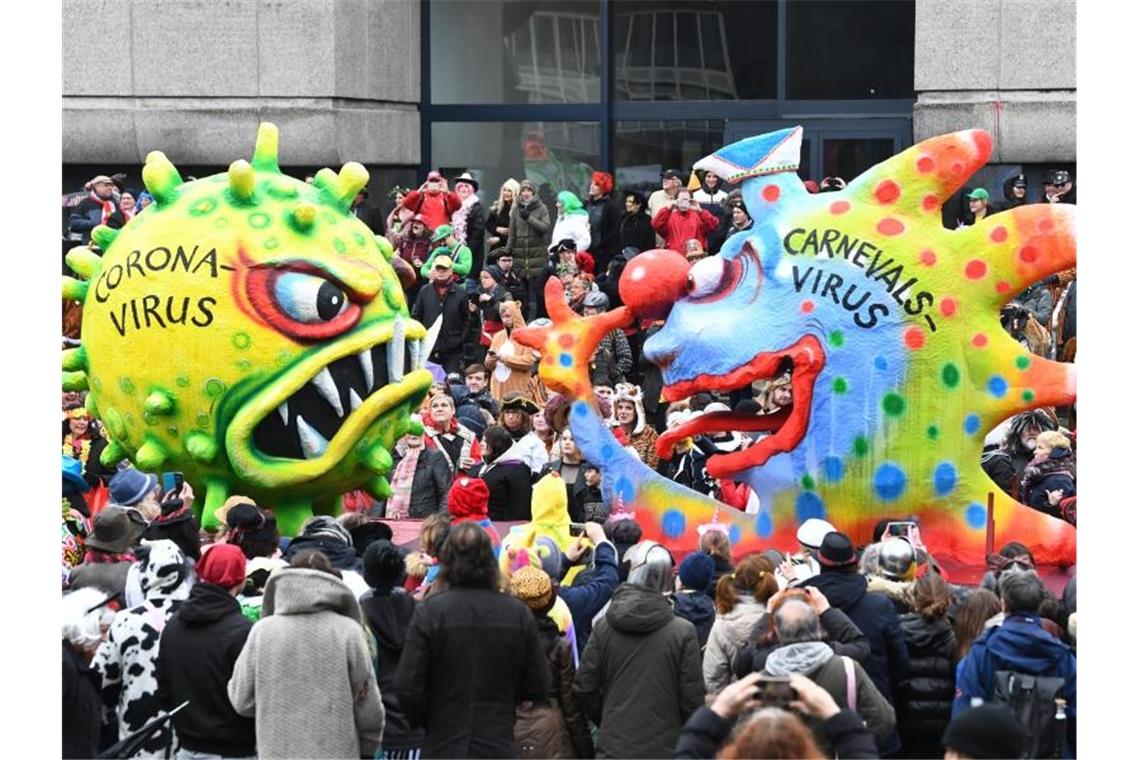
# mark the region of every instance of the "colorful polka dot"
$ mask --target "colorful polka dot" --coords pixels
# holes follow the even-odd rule
[[[805,474],[801,480],[802,487],[806,490],[814,490],[815,486],[815,481],[813,477],[809,474]]]
[[[580,417],[586,417],[589,413],[589,405],[584,401],[579,400],[573,403],[573,410],[574,414]]]
[[[573,365],[573,358],[571,354],[563,352],[559,357],[559,362],[561,366],[569,368]]]
[[[905,226],[898,220],[891,217],[883,218],[875,227],[880,234],[888,236],[894,236],[900,234],[905,230]]]
[[[968,435],[973,435],[977,433],[980,428],[981,424],[979,415],[975,413],[969,413],[964,419],[963,430]]]
[[[988,343],[988,337],[983,333],[980,332],[975,334],[971,340],[972,345],[978,348],[984,348]]]
[[[828,340],[831,345],[837,348],[842,347],[844,343],[844,336],[842,332],[837,330],[830,333],[828,337]]]
[[[1038,224],[1038,229],[1043,233],[1048,233],[1052,231],[1054,227],[1054,222],[1050,219],[1046,218],[1041,220]]]
[[[898,184],[892,180],[884,180],[875,189],[874,194],[877,200],[883,204],[890,204],[895,202],[900,196],[901,190]]]
[[[883,501],[895,501],[904,493],[907,482],[906,473],[896,464],[886,461],[875,471],[873,485],[876,496]]]
[[[927,437],[931,440],[937,440],[940,434],[940,428],[936,425],[929,425],[926,432]]]
[[[853,444],[853,450],[855,455],[861,458],[866,456],[869,450],[869,444],[867,438],[864,436],[860,435],[855,437]]]
[[[1004,242],[1008,237],[1008,232],[1004,226],[999,226],[992,230],[990,234],[990,238],[993,242],[998,243]]]
[[[965,518],[969,527],[975,529],[980,529],[985,527],[987,519],[987,510],[983,505],[977,502],[971,502],[965,511]]]
[[[956,388],[960,381],[960,372],[957,366],[952,363],[948,363],[943,366],[941,374],[942,382],[949,388]]]
[[[940,303],[940,310],[943,316],[948,317],[952,317],[957,311],[957,302],[952,298],[946,297]]]
[[[249,216],[247,221],[251,227],[258,228],[262,228],[266,227],[271,223],[271,219],[268,214],[261,212],[255,212]]]
[[[836,377],[832,384],[832,389],[834,393],[841,394],[846,393],[848,389],[848,383],[846,379],[842,377]]]
[[[950,170],[952,174],[956,176],[960,176],[964,173],[965,169],[964,165],[960,162],[955,162],[951,164]]]
[[[928,211],[932,211],[937,210],[940,206],[940,202],[938,196],[931,194],[929,194],[923,197],[922,204],[923,208]]]
[[[815,307],[814,301],[806,300],[801,303],[800,309],[802,313],[807,314],[811,314]]]
[[[997,398],[1003,397],[1006,393],[1008,389],[1008,382],[1002,377],[998,375],[991,376],[987,383],[987,388],[990,394]]]
[[[968,278],[976,280],[984,277],[988,269],[988,268],[985,262],[978,259],[973,259],[966,264],[965,273]]]
[[[1023,371],[1028,369],[1031,363],[1030,357],[1022,355],[1017,357],[1015,361],[1015,365],[1018,369]]]
[[[825,509],[823,501],[818,495],[813,492],[803,492],[796,498],[795,509],[797,519],[802,522],[808,519],[815,518],[822,519],[825,515]]]
[[[953,491],[957,484],[958,480],[958,474],[956,469],[952,463],[948,461],[940,462],[936,467],[933,474],[933,478],[935,493],[940,497],[944,497]]]
[[[935,160],[929,156],[921,156],[916,163],[916,166],[919,172],[924,173],[928,173],[934,170],[935,166]]]
[[[769,202],[776,202],[780,196],[780,188],[774,184],[769,184],[763,188],[762,195],[764,199]]]
[[[738,525],[734,524],[729,527],[728,535],[729,541],[732,546],[740,542],[741,536],[741,531]]]
[[[1004,280],[998,282],[995,287],[996,291],[1000,294],[1005,294],[1010,292],[1011,288],[1010,283]]]
[[[1031,245],[1026,245],[1019,250],[1019,258],[1025,263],[1032,263],[1036,261],[1039,255],[1038,249]]]
[[[843,460],[839,457],[835,456],[827,456],[822,463],[822,468],[825,479],[831,482],[839,481],[843,478],[845,467]]]
[[[603,445],[601,453],[603,459],[603,463],[607,463],[614,455],[614,445],[611,443],[607,443]]]
[[[758,536],[762,538],[767,538],[773,533],[773,522],[770,514],[766,511],[762,511],[757,517],[755,523],[755,530]]]
[[[876,357],[873,363],[876,370],[882,371],[886,371],[888,367],[887,361],[884,357],[880,356]]]
[[[1035,394],[1032,389],[1025,389],[1022,393],[1022,400],[1026,402],[1030,402],[1034,400]]]
[[[344,254],[347,252],[347,246],[343,240],[339,238],[334,238],[333,242],[333,246],[337,253]]]
[[[905,408],[905,401],[901,395],[892,392],[886,394],[882,400],[882,406],[883,410],[888,416],[895,417],[901,416]]]
[[[925,249],[920,253],[919,258],[920,262],[925,266],[932,267],[937,263],[937,256],[931,249]]]
[[[904,341],[907,347],[912,350],[917,350],[922,348],[925,343],[925,336],[921,328],[915,327],[911,327],[904,333]]]
[[[686,525],[686,519],[684,513],[676,509],[669,509],[664,512],[661,522],[662,531],[666,537],[673,539],[679,538],[684,534]]]
[[[633,501],[635,494],[635,488],[633,483],[626,477],[620,477],[615,484],[615,492],[619,498],[628,503]]]
[[[851,206],[849,202],[840,200],[834,202],[830,205],[829,209],[832,214],[839,215],[848,211]]]
[[[565,333],[559,336],[558,341],[559,346],[564,348],[568,348],[572,347],[575,341],[574,336],[568,333]]]

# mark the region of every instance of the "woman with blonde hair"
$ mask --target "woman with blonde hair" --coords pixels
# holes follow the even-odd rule
[[[712,626],[704,652],[702,668],[707,694],[716,694],[733,680],[732,665],[733,658],[749,639],[750,631],[766,610],[766,603],[779,589],[770,560],[758,554],[754,554],[744,558],[732,573],[722,576],[716,584],[715,603],[718,616]]]
[[[485,227],[488,251],[505,245],[509,235],[510,217],[511,209],[519,192],[519,182],[513,178],[508,178],[501,186],[498,199],[491,205]]]

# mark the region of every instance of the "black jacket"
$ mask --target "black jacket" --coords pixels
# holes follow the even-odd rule
[[[352,545],[329,537],[300,535],[291,540],[283,556],[284,560],[288,562],[301,551],[309,549],[318,550],[326,556],[334,568],[341,570],[350,570],[358,572],[362,571],[362,560],[356,553]]]
[[[101,203],[94,200],[90,194],[77,205],[69,216],[68,227],[70,232],[82,234],[82,241],[85,246],[91,239],[91,232],[94,228],[102,223],[103,207]]]
[[[694,713],[684,726],[677,742],[674,758],[713,758],[728,739],[734,725],[733,721],[723,719],[710,708],[703,707]],[[824,735],[835,750],[837,757],[847,759],[876,758],[880,756],[876,748],[874,739],[857,712],[842,708],[839,713],[818,724],[817,730]]]
[[[484,265],[485,231],[487,220],[487,213],[481,201],[476,201],[468,210],[466,224],[466,238],[465,243],[470,249],[472,253],[472,267],[470,275],[473,279],[478,279],[478,273]]]
[[[532,474],[529,466],[521,460],[508,460],[482,466],[478,477],[484,480],[489,490],[488,515],[492,521],[529,521],[531,517]]]
[[[237,715],[230,702],[226,688],[253,624],[242,613],[239,603],[225,590],[212,584],[200,582],[191,589],[190,595],[169,620],[162,633],[156,664],[157,695],[164,709],[171,710],[186,700],[190,703],[173,717],[173,724],[183,749],[226,756],[251,756],[256,752],[255,720]]]
[[[526,700],[544,700],[550,692],[550,671],[532,612],[517,599],[488,588],[461,586],[434,593],[417,607],[410,624],[404,649],[395,677],[394,691],[412,725],[426,728],[421,757],[516,757],[514,734],[516,704]]]
[[[1006,179],[1003,184],[1003,199],[993,204],[992,212],[1000,212],[1010,210],[1029,203],[1028,192],[1020,199],[1014,197],[1013,192],[1013,183],[1018,178],[1017,174]]]
[[[425,518],[436,512],[447,512],[447,495],[453,479],[450,467],[445,456],[438,450],[425,446],[420,452],[413,477],[409,508],[409,516],[415,518]],[[402,457],[395,456],[395,461],[399,462]]]
[[[452,355],[462,350],[465,328],[469,318],[468,299],[465,291],[453,282],[449,286],[442,301],[433,283],[428,282],[421,287],[412,306],[411,316],[429,329],[442,313],[443,319],[439,336],[429,360],[442,365],[441,356]]]
[[[98,676],[93,673],[83,659],[66,640],[62,640],[62,758],[92,758],[98,754],[100,740],[102,703],[100,698]]]
[[[416,607],[415,598],[399,589],[388,594],[377,595],[375,591],[361,599],[360,605],[368,627],[375,639],[377,655],[377,681],[385,711],[385,725],[381,746],[386,750],[416,749],[423,743],[423,730],[412,726],[394,690],[395,676],[405,644],[410,623]]]
[[[614,199],[608,194],[598,199],[587,198],[583,204],[589,215],[591,236],[590,249],[595,261],[595,273],[605,272],[610,260],[620,252],[619,223],[623,213]]]
[[[371,230],[374,235],[384,235],[386,231],[385,228],[385,217],[383,213],[380,209],[365,202],[357,206],[350,209],[349,213],[363,222]]]
[[[905,757],[936,757],[942,750],[940,740],[950,719],[955,690],[955,672],[953,658],[956,642],[952,626],[946,617],[930,621],[915,612],[900,617],[900,625],[904,633],[910,658],[909,675],[898,684],[896,693],[898,730],[902,740]]]
[[[870,656],[870,642],[843,611],[831,606],[820,617],[820,622],[825,634],[824,640],[839,656],[846,656],[864,665]],[[779,644],[766,645],[758,643],[766,631],[768,623],[766,612],[757,621],[749,635],[748,639],[735,656],[732,664],[734,673],[738,679],[752,672],[761,672],[764,668],[769,654],[780,646]]]
[[[693,624],[698,636],[699,644],[703,649],[707,641],[713,623],[716,617],[716,610],[712,599],[703,592],[686,590],[678,592],[673,595],[674,615],[688,621]]]
[[[630,246],[634,247],[641,252],[656,248],[656,237],[651,224],[651,220],[648,214],[643,210],[635,214],[628,212],[623,213],[619,225],[619,252]]]

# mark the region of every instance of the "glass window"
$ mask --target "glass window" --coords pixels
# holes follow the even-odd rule
[[[787,2],[787,83],[786,94],[789,99],[869,99],[914,97],[915,2],[844,0],[822,0],[817,2]]]
[[[515,0],[433,0],[429,4],[431,53],[431,97],[434,104],[581,103],[599,101],[599,0],[560,0],[556,3],[538,3]]]
[[[890,138],[853,138],[849,139],[823,139],[822,177],[838,176],[848,182],[868,169],[894,155],[894,140]]]
[[[661,186],[660,174],[665,169],[677,169],[687,177],[693,163],[724,146],[725,120],[665,121],[661,120],[643,121],[618,121],[613,123],[614,139],[614,161],[616,180],[618,187],[637,186],[647,189],[657,189]]]
[[[600,164],[599,126],[595,122],[448,122],[432,124],[432,160],[449,178],[463,171],[470,171],[480,184],[479,194],[486,208],[497,198],[500,186],[508,178],[519,180],[530,177],[539,187],[539,193],[553,209],[553,197],[559,190],[568,189],[583,197],[587,191],[592,174]]]
[[[633,0],[616,0],[613,4],[613,99],[619,101],[635,101],[772,99],[776,97],[777,3],[773,1],[755,2],[737,2],[733,0],[660,0],[650,3]]]

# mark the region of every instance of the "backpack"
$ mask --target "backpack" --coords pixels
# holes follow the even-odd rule
[[[1055,720],[1056,700],[1065,686],[1065,680],[1059,677],[1037,676],[1005,670],[995,672],[994,703],[1006,705],[1012,710],[1027,734],[1022,758],[1055,758],[1063,756],[1067,738],[1058,734],[1067,730],[1068,720],[1061,722]]]

